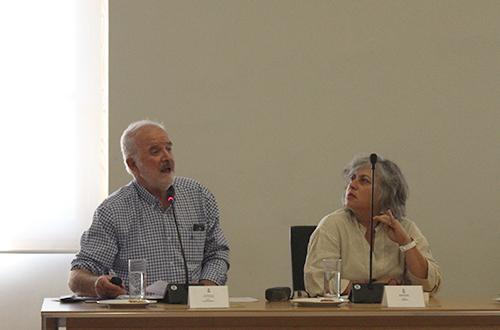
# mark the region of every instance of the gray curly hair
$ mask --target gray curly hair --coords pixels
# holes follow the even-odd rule
[[[400,219],[406,215],[406,202],[409,192],[408,184],[399,167],[393,162],[387,159],[385,159],[379,155],[376,165],[375,174],[376,178],[378,177],[380,197],[380,206],[381,210],[385,210],[390,209],[396,218]],[[344,177],[348,183],[353,174],[362,167],[371,166],[369,155],[361,155],[355,157],[347,166],[343,172]]]

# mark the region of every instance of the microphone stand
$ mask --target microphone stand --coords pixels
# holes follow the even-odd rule
[[[372,178],[371,195],[370,238],[370,247],[369,270],[369,283],[354,283],[350,293],[350,300],[354,303],[380,303],[382,300],[384,287],[384,283],[375,283],[372,277],[372,270],[373,266],[372,261],[373,257],[374,227],[373,221],[374,213],[374,198],[375,176],[375,165],[377,161],[377,155],[373,152],[370,156]]]

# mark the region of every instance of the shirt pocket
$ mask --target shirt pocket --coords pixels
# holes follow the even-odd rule
[[[204,254],[206,238],[206,230],[204,226],[198,226],[195,224],[191,229],[188,236],[188,240],[186,248],[186,257],[190,263],[197,264],[201,264]]]

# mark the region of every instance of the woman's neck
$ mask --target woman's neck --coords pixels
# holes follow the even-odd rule
[[[363,225],[365,228],[369,228],[370,226],[370,220],[371,214],[370,210],[369,210],[365,212],[356,212],[352,210],[351,211],[359,223]]]

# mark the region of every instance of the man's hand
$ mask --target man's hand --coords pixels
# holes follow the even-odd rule
[[[95,287],[95,291],[98,297],[103,298],[114,298],[120,295],[127,294],[122,284],[119,286],[114,284],[110,281],[113,276],[107,275],[100,275],[96,280],[94,285]]]
[[[112,276],[106,275],[98,276],[85,269],[75,269],[70,271],[69,283],[68,283],[71,290],[76,294],[82,296],[87,296],[104,298],[105,297],[113,298],[120,295],[127,294],[123,285],[118,286],[110,282]]]
[[[217,286],[218,284],[210,280],[204,279],[202,279],[199,281],[199,285],[200,284],[207,286]]]

